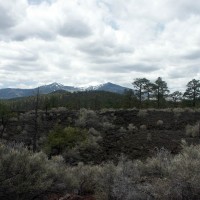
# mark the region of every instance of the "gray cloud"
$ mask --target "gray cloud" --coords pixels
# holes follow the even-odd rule
[[[35,5],[43,3],[43,2],[52,3],[53,0],[28,0],[28,3],[31,4]]]
[[[77,49],[82,52],[87,60],[87,62],[91,63],[91,65],[99,65],[106,66],[111,64],[117,66],[124,60],[125,61],[127,56],[130,56],[134,54],[134,48],[129,45],[123,44],[117,44],[115,40],[111,39],[111,40],[104,39],[100,39],[96,42],[87,42],[83,44],[77,46]],[[121,67],[122,72],[124,68],[123,66],[122,66]],[[126,65],[125,62],[124,65]],[[119,69],[121,68],[119,67],[118,67]]]
[[[1,57],[7,60],[14,61],[12,60],[17,61],[21,61],[26,63],[27,62],[34,62],[38,60],[38,58],[39,58],[37,53],[33,54],[28,52],[22,52],[24,51],[17,53],[19,52],[11,52],[10,50],[10,54],[1,55],[3,56]]]
[[[110,64],[98,65],[90,68],[95,71],[100,71],[100,70],[112,73],[122,73],[139,72],[151,72],[155,71],[159,69],[157,66],[153,66],[145,64],[140,63],[136,64],[125,64],[112,63],[112,64],[108,65]]]
[[[186,55],[182,56],[182,58],[190,60],[200,59],[200,50],[194,50],[196,51],[188,52]]]
[[[21,20],[22,20],[24,13],[25,15],[25,10],[22,10],[26,7],[27,3],[25,0],[18,0],[20,1],[12,0],[8,0],[6,1],[1,1],[0,4],[0,36],[5,36],[6,37],[10,30],[10,28],[12,28],[16,26],[19,22]],[[1,37],[0,38],[1,40]]]
[[[9,11],[5,8],[2,7],[0,3],[0,32],[2,32],[2,30],[7,29],[15,25],[16,21]]]
[[[39,63],[36,67],[35,63],[27,62],[12,62],[14,63],[9,63],[4,65],[2,68],[3,70],[7,71],[11,71],[19,73],[22,73],[28,71],[33,72],[46,70],[47,68],[47,67],[39,65]]]
[[[159,69],[159,67],[145,64],[133,64],[135,65],[130,65],[129,68],[133,70],[131,71],[144,72],[151,72],[155,71]]]
[[[200,70],[199,66],[193,65],[189,65],[181,68],[178,68],[173,71],[169,72],[169,77],[173,79],[182,78],[188,78],[186,77],[193,79],[190,77],[195,77],[198,72],[200,72]]]
[[[62,36],[67,37],[73,37],[82,38],[90,36],[92,33],[92,32],[89,26],[83,22],[79,20],[72,20],[74,21],[65,22],[60,28],[59,32]]]

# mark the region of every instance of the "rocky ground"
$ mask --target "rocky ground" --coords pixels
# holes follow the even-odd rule
[[[94,151],[93,149],[82,152],[83,161],[88,162],[100,163],[106,160],[114,160],[122,154],[126,155],[132,159],[142,159],[152,155],[157,148],[165,148],[169,150],[173,153],[177,153],[180,148],[181,139],[184,139],[190,143],[199,143],[199,136],[192,137],[185,134],[185,128],[187,124],[194,124],[200,120],[200,111],[177,109],[153,110],[155,109],[143,110],[134,109],[130,110],[107,110],[95,112],[90,110],[74,111],[54,109],[48,112],[40,111],[38,121],[38,134],[41,138],[47,135],[52,128],[57,124],[58,124],[64,127],[69,126],[80,126],[83,128],[89,129],[92,127],[100,133],[103,139],[99,142],[100,148]],[[23,142],[30,146],[31,142],[32,136],[35,130],[34,116],[34,111],[26,113],[21,113],[17,116],[9,119],[4,136],[5,139],[19,142]]]

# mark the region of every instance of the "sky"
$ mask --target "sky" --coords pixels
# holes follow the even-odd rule
[[[0,88],[12,87],[19,88],[31,88],[50,83],[57,82],[65,85],[82,86],[96,85],[102,83],[111,82],[128,87],[132,87],[132,82],[137,78],[141,78],[145,77],[153,82],[159,77],[166,81],[170,90],[184,90],[187,83],[194,78],[200,80],[200,1],[180,0],[74,0],[0,0]]]

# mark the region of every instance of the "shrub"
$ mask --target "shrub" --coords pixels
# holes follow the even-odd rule
[[[158,149],[156,147],[155,152],[155,156],[151,158],[148,158],[144,166],[140,168],[144,169],[141,171],[142,175],[148,175],[156,177],[158,176],[162,176],[167,174],[167,169],[170,163],[172,158],[170,152],[164,148]]]
[[[94,127],[98,126],[99,122],[98,117],[95,111],[92,110],[88,110],[84,108],[82,108],[81,110],[80,108],[79,117],[77,121],[76,119],[76,125],[80,127]]]
[[[95,192],[96,187],[97,183],[99,180],[100,171],[101,167],[97,166],[84,165],[83,163],[79,163],[76,167],[68,167],[67,173],[68,172],[74,178],[73,181],[73,187],[77,192],[77,193],[81,195],[88,194],[90,193],[91,194]]]
[[[185,132],[187,136],[195,137],[199,136],[199,123],[198,123],[194,125],[193,126],[188,124],[185,129]]]
[[[163,120],[158,120],[156,123],[157,126],[162,126],[164,124]]]
[[[106,130],[112,129],[115,128],[115,125],[109,122],[103,122],[102,125],[103,129]]]
[[[141,125],[140,128],[140,130],[146,130],[147,128],[147,126],[145,125]]]
[[[181,115],[184,111],[185,112],[186,111],[182,108],[174,108],[173,110],[174,116],[177,120]]]
[[[139,110],[138,114],[137,115],[138,117],[142,117],[143,118],[147,116],[148,114],[147,110]]]
[[[96,136],[100,136],[100,133],[92,127],[92,128],[89,129],[88,132],[90,135]]]
[[[137,131],[139,129],[137,127],[132,124],[129,124],[128,127],[128,131],[130,132]]]
[[[98,141],[99,143],[102,139],[103,138],[99,135],[100,136],[88,135],[88,137],[83,141],[82,141],[78,147],[83,150],[88,150],[90,149],[94,151],[94,150],[99,148],[99,146]]]
[[[65,180],[66,176],[62,174],[63,170],[60,164],[53,161],[48,160],[45,154],[41,152],[35,154],[22,147],[21,145],[7,145],[0,143],[0,188],[0,199],[6,199],[11,200],[9,199],[23,200],[32,199],[46,192],[56,185],[58,183],[65,183],[66,184]],[[58,166],[61,171],[58,171]],[[66,186],[64,189],[66,190]]]
[[[125,159],[127,158],[121,157],[118,164],[116,165],[115,166],[112,162],[103,165],[101,169],[99,178],[97,183],[96,192],[95,190],[96,198],[99,200],[108,200],[113,199],[122,200],[143,199],[147,199],[147,197],[142,191],[141,193],[139,184],[140,177],[139,168],[135,162],[129,161]]]
[[[81,142],[85,140],[87,138],[87,134],[88,135],[86,130],[77,128],[69,127],[63,128],[59,126],[57,126],[53,129],[55,130],[50,131],[50,133],[47,138],[46,148],[45,146],[45,148],[47,152],[51,151],[53,149],[57,149],[59,154],[61,152],[65,149],[71,149]]]

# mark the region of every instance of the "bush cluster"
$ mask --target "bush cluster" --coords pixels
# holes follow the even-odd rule
[[[86,109],[85,108],[81,108],[83,109],[80,109],[79,113],[79,117],[76,121],[76,126],[81,127],[89,127],[89,128],[98,126],[98,124],[99,120],[97,115],[95,111]]]
[[[43,152],[33,153],[20,145],[16,145],[0,143],[0,199],[9,199],[24,200],[38,198],[50,191],[61,191],[65,193],[75,192],[80,195],[91,194],[95,196],[97,200],[129,200],[138,199],[142,200],[151,199],[175,199],[179,200],[188,199],[200,199],[200,175],[199,171],[200,161],[200,145],[194,146],[189,146],[183,140],[182,145],[182,151],[173,157],[165,148],[155,150],[155,156],[144,161],[132,161],[127,159],[123,156],[121,156],[118,163],[109,162],[98,165],[85,165],[81,162],[75,167],[64,165],[64,159],[60,156],[53,157],[50,161]],[[97,135],[96,131],[89,130]]]
[[[43,195],[55,187],[59,191],[58,185],[61,184],[63,185],[63,190],[65,191],[71,188],[68,185],[67,183],[72,181],[68,178],[70,177],[65,176],[65,172],[64,167],[57,162],[48,160],[47,156],[41,152],[37,153],[33,153],[26,148],[21,145],[10,144],[8,145],[1,143],[0,144],[0,199],[14,200],[12,199],[20,200],[35,199],[37,196],[40,200],[42,195]]]

